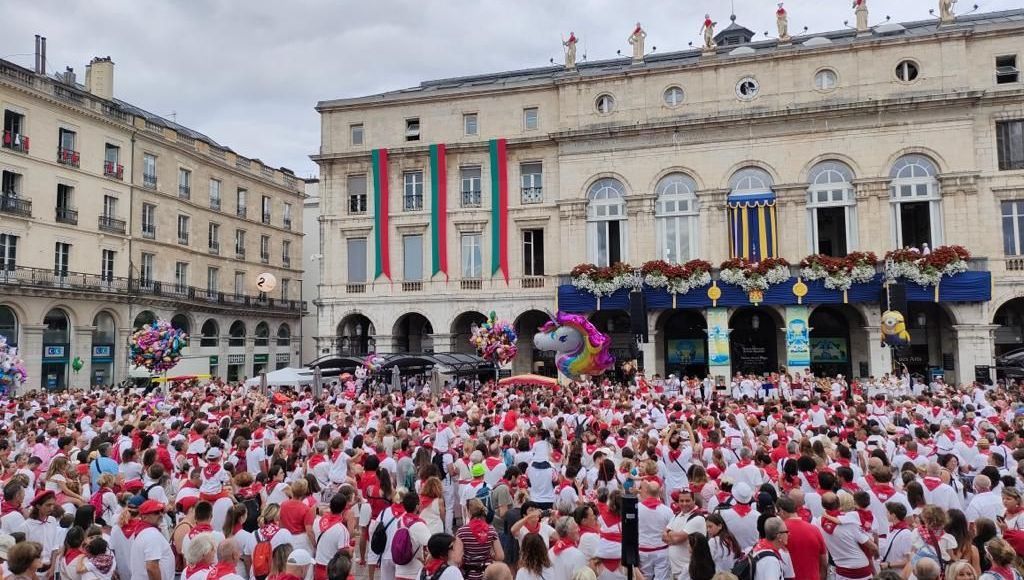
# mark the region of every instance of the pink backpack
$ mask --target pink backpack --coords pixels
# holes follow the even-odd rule
[[[402,521],[400,520],[394,536],[392,540],[391,551],[392,559],[396,565],[407,565],[414,559],[415,555],[412,538],[410,533],[408,527],[404,526]]]
[[[103,495],[107,491],[100,489],[93,493],[89,500],[89,504],[95,508],[94,518],[102,518],[104,512]]]

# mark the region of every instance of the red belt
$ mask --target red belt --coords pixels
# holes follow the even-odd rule
[[[327,580],[328,577],[327,572],[327,566],[319,564],[314,564],[313,575],[314,580]]]
[[[661,551],[666,550],[668,546],[664,545],[659,547],[639,547],[639,552],[644,553],[649,553]]]
[[[848,568],[836,565],[836,574],[849,579],[865,580],[871,578],[874,574],[873,565],[869,564],[859,568]]]
[[[622,533],[618,532],[600,532],[599,536],[602,539],[616,543],[622,543]]]

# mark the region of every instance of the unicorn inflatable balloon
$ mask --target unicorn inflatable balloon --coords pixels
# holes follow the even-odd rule
[[[557,368],[564,375],[574,378],[584,375],[600,375],[614,366],[614,358],[610,352],[611,341],[608,336],[599,332],[584,316],[559,312],[550,322],[546,323],[534,337],[534,346],[540,350],[552,350],[556,352],[555,360]]]

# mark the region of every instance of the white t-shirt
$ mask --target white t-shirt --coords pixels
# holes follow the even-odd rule
[[[146,567],[148,561],[159,560],[160,566],[161,578],[168,579],[175,577],[175,561],[170,545],[158,529],[153,527],[148,527],[136,535],[131,541],[130,560],[130,580],[148,580],[149,576]]]
[[[772,555],[763,556],[757,561],[755,571],[754,580],[784,580],[783,565],[781,558]]]
[[[261,472],[261,462],[267,459],[267,457],[263,446],[258,446],[256,447],[251,447],[247,450],[245,455],[246,461],[246,467],[248,472],[255,475]]]
[[[549,543],[549,539],[555,532],[554,528],[549,525],[545,522],[541,521],[537,532],[543,539],[546,546]],[[530,532],[524,524],[520,529],[517,535],[517,538],[521,544],[523,539]]]
[[[553,578],[558,579],[571,579],[576,571],[585,567],[588,565],[588,557],[577,547],[569,547],[562,551],[560,554],[556,555],[553,549],[549,551],[549,559],[552,565],[551,569]]]
[[[561,577],[555,576],[553,567],[543,568],[541,575],[538,575],[523,568],[519,568],[515,576],[515,580],[560,580]]]
[[[638,515],[639,547],[644,548],[660,548],[666,546],[661,536],[673,518],[672,510],[664,504],[660,503],[656,504],[654,508],[649,507],[642,502],[638,504]]]
[[[414,558],[408,563],[403,565],[395,564],[395,576],[403,578],[419,578],[423,567],[423,561],[420,555],[424,546],[426,546],[431,536],[430,530],[424,522],[420,519],[416,519],[409,522],[407,517],[402,517],[394,526],[397,532],[397,528],[398,524],[404,527],[409,523],[408,528],[412,543]]]
[[[677,544],[670,544],[667,553],[673,577],[688,577],[691,554],[688,541]],[[685,532],[690,535],[697,533],[707,535],[706,521],[704,515],[695,515],[691,514],[676,514],[666,527],[669,532]]]
[[[351,540],[350,535],[344,520],[341,520],[325,530],[321,529],[321,520],[318,518],[313,527],[314,532],[318,538],[316,550],[314,557],[315,563],[326,566],[338,551],[348,548]]]

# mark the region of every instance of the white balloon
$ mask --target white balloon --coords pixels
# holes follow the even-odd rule
[[[268,293],[272,291],[276,288],[277,281],[275,275],[268,273],[262,273],[258,275],[256,285],[258,290],[262,292]]]

